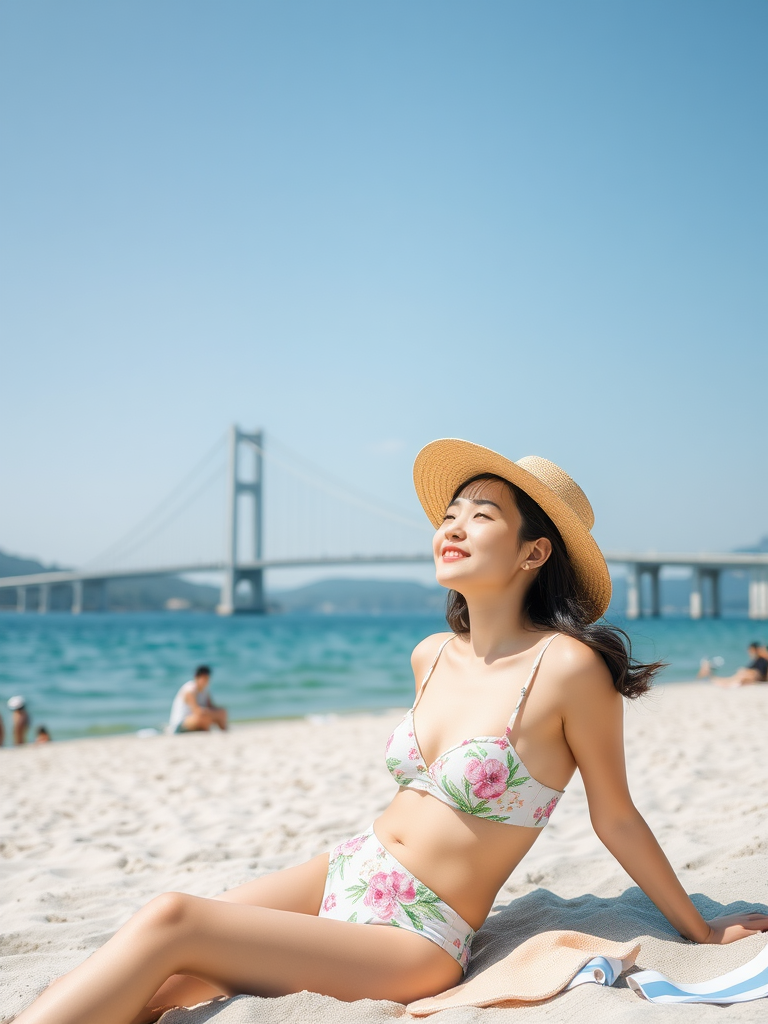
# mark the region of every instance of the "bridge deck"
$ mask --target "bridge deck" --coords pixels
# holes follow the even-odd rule
[[[31,588],[38,588],[37,612],[48,612],[50,589],[58,585],[70,585],[72,589],[72,613],[83,611],[84,585],[100,585],[99,608],[106,610],[106,581],[215,572],[219,572],[231,580],[231,593],[238,581],[248,580],[251,590],[249,610],[261,612],[267,609],[263,592],[263,572],[269,569],[306,568],[334,566],[432,563],[432,554],[420,553],[407,555],[351,556],[285,559],[261,559],[234,565],[224,561],[121,570],[60,570],[42,573],[0,578],[0,591],[17,590],[17,611],[27,611],[27,594]],[[711,615],[720,615],[719,578],[723,570],[750,570],[752,577],[749,590],[749,616],[755,619],[768,619],[768,553],[642,553],[617,551],[606,553],[607,562],[626,565],[627,570],[627,617],[636,618],[643,614],[641,578],[645,573],[651,576],[651,616],[661,614],[659,576],[662,568],[670,566],[692,569],[690,612],[692,618],[700,618],[704,613],[703,581],[709,579],[711,586]],[[231,614],[241,609],[233,600],[228,603],[221,601],[218,611],[223,614]]]
[[[0,578],[0,589],[72,583],[82,581],[113,580],[227,571],[228,565],[224,560],[206,563],[180,564],[170,566],[112,570],[59,570],[42,573]],[[642,568],[674,566],[714,570],[768,568],[768,553],[638,553],[625,551],[605,552],[606,561],[613,564],[630,564]],[[432,554],[352,556],[284,559],[265,559],[237,564],[238,570],[246,573],[280,568],[310,568],[327,566],[431,563]]]

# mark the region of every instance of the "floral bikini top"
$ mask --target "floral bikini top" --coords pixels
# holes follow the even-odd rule
[[[466,740],[446,750],[429,766],[425,763],[415,733],[413,714],[443,650],[452,637],[442,643],[418,693],[415,703],[392,733],[387,744],[387,767],[399,785],[425,791],[457,810],[500,823],[537,827],[546,825],[563,792],[552,789],[534,780],[518,757],[510,741],[510,734],[520,707],[533,680],[546,649],[558,633],[548,638],[537,656],[506,729],[503,737],[481,736]]]

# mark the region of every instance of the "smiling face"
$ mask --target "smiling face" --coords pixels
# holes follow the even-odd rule
[[[521,567],[530,562],[530,544],[520,546],[518,537],[522,520],[510,488],[500,479],[478,479],[464,486],[446,511],[444,520],[436,532],[433,543],[437,583],[463,594],[467,588],[504,588],[521,572],[529,573]]]

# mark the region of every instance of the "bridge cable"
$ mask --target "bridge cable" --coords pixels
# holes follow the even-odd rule
[[[215,454],[221,450],[221,446],[228,439],[228,431],[218,437],[215,443],[198,462],[171,491],[167,494],[155,508],[119,539],[85,564],[82,568],[88,568],[105,559],[114,556],[125,544],[129,543],[138,535],[153,525],[153,520],[180,496],[183,492]],[[185,499],[187,504],[201,493],[201,489],[197,489],[192,496]],[[146,539],[135,542],[130,550],[136,550],[136,546],[143,544]],[[209,484],[212,478],[208,478],[203,488]],[[155,535],[157,531],[153,529],[151,536]],[[216,473],[222,472],[220,467]],[[179,509],[178,514],[183,510]]]
[[[326,479],[311,476],[282,459],[274,455],[270,448],[260,448],[254,442],[250,442],[254,448],[258,448],[264,458],[281,466],[294,476],[334,497],[339,498],[384,518],[408,526],[421,532],[431,532],[429,525],[410,518],[401,513],[380,504],[376,498],[360,492],[356,493],[343,484],[328,475]],[[294,453],[284,445],[278,442],[280,448],[296,458]],[[315,472],[322,472],[306,460],[300,459]]]
[[[226,467],[220,466],[215,469],[198,488],[187,497],[183,507],[170,513],[167,517],[158,524],[153,531],[141,538],[130,548],[123,552],[123,557],[127,557],[139,548],[141,548],[161,532],[181,514],[206,490],[224,474]]]

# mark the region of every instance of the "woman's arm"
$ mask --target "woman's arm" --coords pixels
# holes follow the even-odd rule
[[[698,942],[725,943],[768,928],[768,916],[760,914],[741,914],[705,921],[688,896],[650,829],[632,802],[627,783],[623,739],[623,698],[614,688],[609,672],[600,656],[580,645],[579,650],[572,648],[567,682],[562,691],[564,734],[584,781],[592,824],[600,840],[681,935]]]

